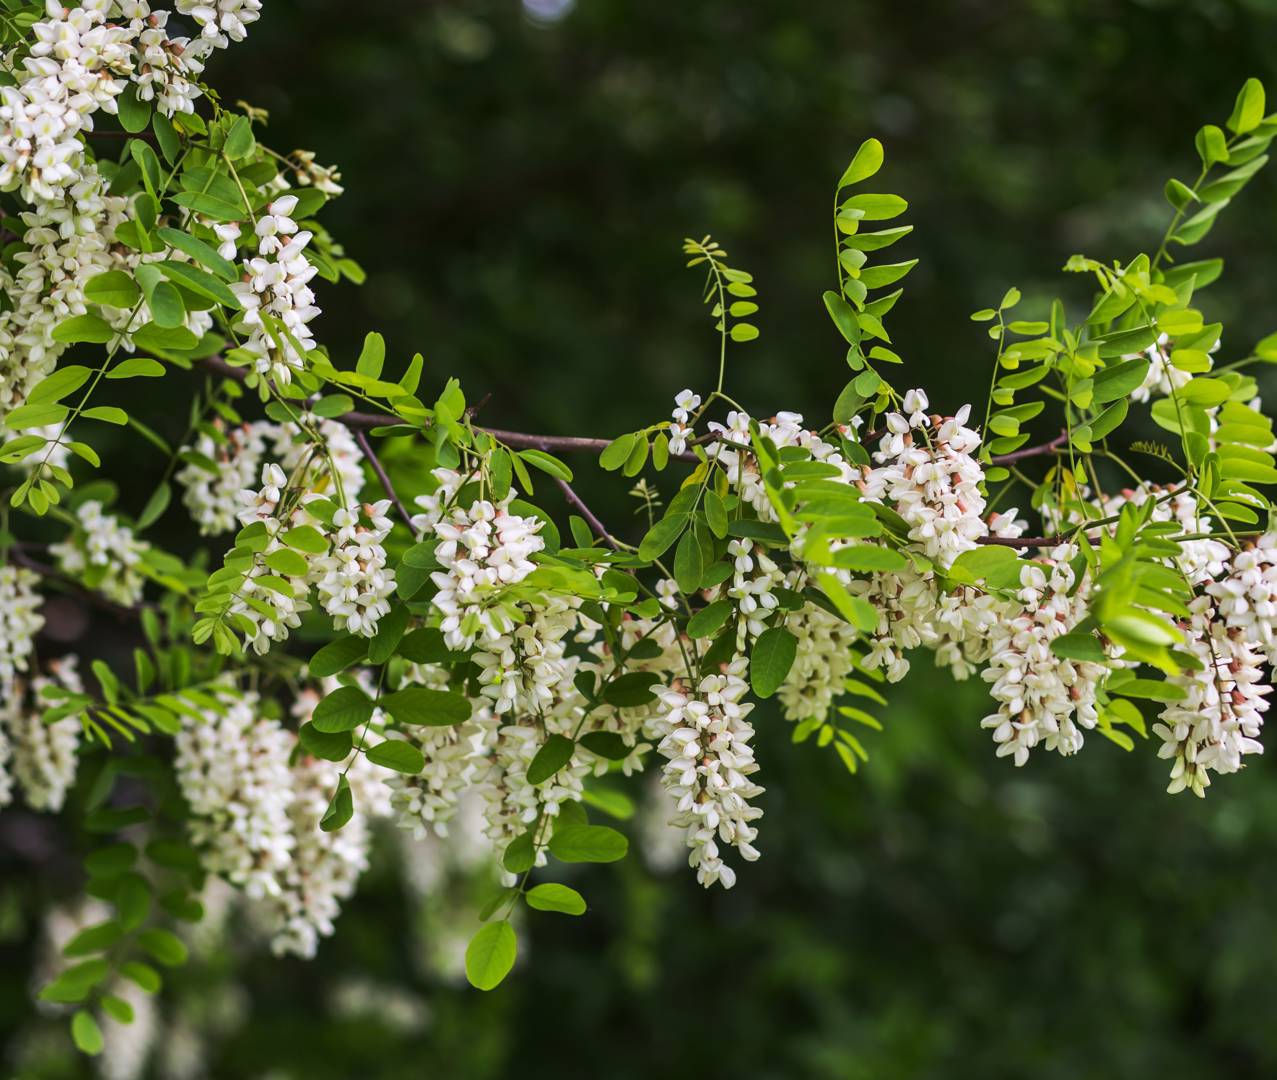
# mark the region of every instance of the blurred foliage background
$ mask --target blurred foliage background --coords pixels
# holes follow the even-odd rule
[[[327,225],[370,272],[364,288],[323,289],[318,335],[349,363],[366,329],[381,329],[401,361],[421,349],[437,382],[455,372],[492,426],[606,436],[666,414],[674,391],[711,379],[717,350],[694,275],[682,269],[681,238],[712,231],[761,289],[760,342],[736,350],[731,393],[760,415],[791,407],[822,423],[846,373],[819,294],[832,283],[831,186],[862,139],[881,137],[888,161],[875,186],[906,196],[916,231],[891,253],[922,259],[888,325],[916,383],[947,411],[984,392],[992,347],[966,315],[1019,285],[1025,319],[1060,288],[1080,308],[1088,283],[1057,274],[1071,252],[1114,258],[1155,246],[1167,219],[1162,182],[1197,174],[1191,135],[1203,121],[1221,122],[1246,74],[1275,83],[1277,4],[1270,0],[1032,0],[1023,3],[724,0],[641,4],[610,0],[270,0],[247,42],[214,61],[212,83],[271,112],[266,139],[282,151],[305,146],[341,166],[347,193],[327,210]],[[1037,755],[1023,771],[996,759],[978,721],[987,709],[983,683],[956,685],[921,662],[909,682],[894,688],[867,769],[851,778],[832,754],[788,743],[789,727],[760,709],[763,857],[730,893],[702,893],[689,872],[652,870],[642,858],[578,873],[593,910],[577,921],[546,915],[527,926],[522,971],[495,994],[479,995],[448,975],[449,920],[470,930],[460,895],[425,904],[405,885],[390,841],[316,962],[277,961],[248,948],[251,932],[238,915],[163,1003],[169,1058],[185,1047],[207,1077],[832,1077],[1264,1077],[1276,1074],[1277,794],[1271,757],[1214,786],[1206,803],[1163,795],[1166,768],[1143,743],[1132,755],[1093,737],[1080,761]],[[40,951],[36,914],[52,895],[74,893],[75,875],[34,885],[42,832],[0,855],[0,1027],[6,1075],[89,1075],[31,1009],[26,977]],[[1277,212],[1271,170],[1249,189],[1200,250],[1227,260],[1205,311],[1229,322],[1228,356],[1271,330]],[[579,488],[609,521],[625,521],[627,500],[582,461]],[[154,480],[143,475],[123,501],[136,512]]]

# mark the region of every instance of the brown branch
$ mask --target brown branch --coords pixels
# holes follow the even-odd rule
[[[389,476],[375,452],[365,431],[358,429],[355,433],[356,439],[378,479],[384,491],[396,508],[400,516],[411,532],[415,533],[410,514],[396,492]]]
[[[995,455],[990,458],[990,463],[996,465],[1006,465],[1022,460],[1051,453],[1068,443],[1069,437],[1068,432],[1063,432],[1047,443],[1023,448],[1003,455]]]
[[[1048,537],[1044,536],[1009,538],[990,536],[977,538],[976,542],[982,545],[1003,546],[1018,549],[1053,547],[1069,541],[1072,537],[1066,536],[1058,536]]]
[[[133,607],[118,604],[100,593],[85,586],[75,578],[31,556],[27,550],[31,545],[19,541],[13,543],[8,550],[12,562],[34,572],[42,578],[65,586],[69,592],[95,606],[114,615],[120,619],[136,619],[147,605],[143,603]]]
[[[577,452],[600,453],[614,440],[590,437],[543,435],[475,425],[475,430],[483,431],[508,446],[517,449],[536,449],[548,452]],[[334,418],[354,431],[404,423],[402,419],[391,414],[352,411]],[[1062,433],[1047,443],[1025,448],[1006,454],[993,456],[989,461],[995,465],[1005,465],[1029,458],[1048,454],[1068,443],[1068,433]],[[245,370],[231,365],[219,357],[209,357],[200,361],[201,366],[218,375],[242,382],[246,376]],[[710,432],[692,440],[692,445],[702,445],[720,438],[721,434]],[[674,460],[697,462],[699,458],[690,451],[669,455]],[[486,397],[475,408],[475,412],[487,401]],[[865,441],[874,437],[872,432]]]
[[[620,550],[620,546],[600,520],[590,509],[574,490],[568,482],[558,477],[554,477],[556,482],[570,506],[577,510],[599,537],[615,550]]]

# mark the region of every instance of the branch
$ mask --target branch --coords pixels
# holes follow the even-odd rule
[[[995,455],[990,458],[990,463],[996,465],[1005,465],[1029,458],[1048,454],[1067,444],[1069,437],[1067,432],[1063,432],[1047,443],[1023,448],[1003,455]]]
[[[410,531],[415,534],[410,515],[394,488],[390,478],[375,452],[365,431],[358,429],[355,433],[356,439],[378,479],[383,489],[396,508],[401,518],[407,525]]]
[[[88,588],[71,576],[31,556],[26,549],[29,545],[19,541],[12,544],[8,549],[10,561],[32,571],[44,579],[65,585],[69,591],[90,604],[114,615],[119,619],[136,619],[147,604],[143,604],[133,607],[118,604],[94,590]]]
[[[485,432],[511,448],[520,449],[536,449],[548,452],[585,452],[598,454],[611,443],[611,439],[574,436],[559,436],[520,432],[476,425],[475,429]],[[333,418],[355,431],[403,423],[402,419],[391,414],[351,411]],[[1068,433],[1062,433],[1050,442],[991,457],[990,464],[1003,465],[1050,453],[1067,443]],[[243,382],[246,376],[244,369],[233,366],[218,357],[211,357],[198,361],[202,366],[220,376]],[[699,459],[691,450],[676,454],[670,453],[671,459],[696,463]],[[693,445],[701,445],[720,439],[719,433],[708,433],[692,440]]]
[[[571,507],[576,509],[599,537],[615,550],[620,550],[620,545],[611,535],[601,521],[590,509],[573,489],[568,482],[558,477],[554,477],[556,482]]]
[[[1071,541],[1072,536],[1044,536],[1009,538],[990,536],[977,538],[976,543],[983,545],[1004,546],[1017,549],[1052,547]]]

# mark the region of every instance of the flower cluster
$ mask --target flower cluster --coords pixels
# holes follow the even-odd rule
[[[983,674],[1000,709],[983,720],[981,726],[992,730],[998,756],[1012,756],[1018,766],[1026,762],[1031,750],[1039,744],[1066,755],[1076,753],[1084,743],[1080,728],[1091,729],[1097,723],[1096,692],[1105,671],[1104,665],[1058,657],[1051,651],[1051,642],[1070,631],[1087,615],[1086,591],[1074,589],[1075,576],[1069,561],[1077,554],[1074,548],[1063,546],[1051,551],[1048,565],[1028,564],[1021,569],[1020,609],[993,620],[989,628],[991,661]]]
[[[735,884],[735,871],[721,860],[719,842],[736,847],[743,859],[754,862],[760,853],[752,846],[758,832],[751,823],[762,815],[762,810],[749,802],[764,791],[749,778],[758,768],[750,742],[755,731],[746,718],[754,706],[742,700],[747,692],[743,661],[736,661],[722,673],[705,676],[691,689],[678,680],[660,694],[663,710],[655,726],[662,738],[657,749],[667,760],[662,773],[662,785],[677,804],[672,824],[684,828],[692,866],[704,887],[720,881],[726,889]]]
[[[37,676],[31,681],[29,700],[24,708],[19,705],[7,718],[13,753],[13,772],[30,809],[55,813],[61,810],[67,793],[75,781],[81,729],[80,720],[72,714],[46,723],[43,715],[44,709],[64,693],[81,693],[83,688],[77,669],[77,657],[69,656],[47,664],[48,674]]]
[[[501,594],[536,570],[530,556],[544,548],[544,542],[539,535],[542,521],[509,512],[509,497],[500,504],[481,499],[466,507],[457,507],[432,527],[439,541],[434,556],[443,569],[430,575],[438,589],[431,602],[443,617],[439,626],[450,649],[469,649],[480,636],[492,642],[497,640],[514,628],[519,614]]]
[[[300,229],[290,216],[299,202],[296,196],[284,195],[271,202],[266,213],[258,218],[255,229],[259,254],[245,261],[245,280],[232,284],[243,311],[238,320],[248,336],[241,348],[253,357],[256,372],[284,386],[303,368],[303,357],[315,344],[309,324],[320,312],[309,284],[318,269],[303,254],[314,234]]]
[[[39,610],[41,600],[34,588],[39,579],[35,572],[6,563],[0,566],[0,694],[7,694],[16,675],[28,669],[29,659],[34,650],[34,639],[44,625],[44,619]]]
[[[386,515],[390,505],[389,499],[362,507],[367,524],[362,524],[360,512],[350,509],[337,509],[333,519],[332,546],[328,553],[313,560],[311,564],[311,574],[324,609],[332,618],[337,629],[369,637],[374,636],[379,620],[390,610],[389,599],[395,588],[395,572],[388,568],[386,553],[382,545],[393,524]]]
[[[219,534],[236,528],[240,504],[239,493],[250,486],[258,475],[271,425],[266,421],[237,426],[217,440],[209,433],[201,433],[193,446],[182,448],[187,454],[187,463],[175,476],[184,489],[183,501],[202,535]]]
[[[191,811],[190,833],[194,842],[202,848],[205,868],[238,886],[254,899],[279,896],[296,843],[288,813],[293,794],[289,761],[296,738],[276,720],[258,716],[257,697],[226,692],[218,709],[208,709],[200,717],[186,716],[175,740],[175,769],[178,783]]]
[[[60,570],[79,579],[121,606],[133,606],[141,599],[144,583],[142,568],[149,545],[136,539],[131,529],[121,524],[116,516],[106,513],[100,500],[88,500],[76,507],[76,529],[64,541],[50,546],[50,552],[56,559]]]

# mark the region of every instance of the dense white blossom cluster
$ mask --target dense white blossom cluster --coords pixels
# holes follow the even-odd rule
[[[431,602],[443,617],[440,626],[449,649],[469,649],[480,637],[494,643],[515,628],[520,614],[502,594],[536,570],[530,556],[544,548],[540,519],[520,516],[509,510],[509,497],[498,505],[482,499],[465,508],[457,507],[432,526],[439,542],[434,556],[443,569],[430,575],[438,589]]]
[[[288,385],[295,372],[303,369],[303,357],[315,344],[309,324],[320,312],[309,283],[318,271],[307,259],[304,253],[314,234],[301,229],[290,216],[299,202],[296,196],[286,194],[273,201],[254,226],[259,254],[245,261],[245,279],[231,285],[242,307],[238,323],[249,334],[241,348],[253,356],[256,371],[281,385]]]
[[[28,670],[29,660],[34,651],[34,639],[44,625],[44,618],[40,611],[41,599],[35,588],[39,578],[33,571],[6,564],[0,566],[0,695],[7,695],[16,675]]]
[[[62,808],[68,791],[74,783],[77,771],[77,754],[81,733],[80,720],[75,716],[65,716],[47,723],[42,713],[63,692],[82,693],[83,687],[77,668],[77,658],[73,655],[47,663],[48,674],[33,677],[26,706],[13,709],[6,718],[13,755],[13,771],[26,803],[31,809],[56,813]]]
[[[76,526],[64,541],[50,546],[50,554],[54,556],[61,571],[78,578],[116,603],[127,607],[135,605],[141,599],[144,583],[142,567],[149,545],[137,539],[131,529],[121,524],[117,516],[107,513],[99,500],[86,500],[75,509]]]
[[[667,760],[662,773],[662,785],[677,804],[672,823],[685,829],[690,865],[696,870],[698,881],[705,887],[720,881],[728,889],[735,883],[735,871],[722,860],[718,843],[734,846],[746,861],[755,861],[760,854],[753,844],[758,831],[752,824],[763,811],[749,802],[764,791],[749,778],[758,768],[750,742],[755,731],[746,718],[754,705],[742,700],[747,691],[744,660],[737,660],[722,673],[705,676],[692,688],[677,680],[660,694],[663,710],[655,727],[662,738],[657,749]]]
[[[1074,589],[1075,575],[1070,563],[1077,549],[1064,545],[1050,552],[1047,564],[1029,563],[1022,568],[1018,607],[1003,612],[988,628],[991,658],[984,675],[999,710],[982,721],[982,726],[992,730],[998,756],[1011,756],[1021,766],[1038,744],[1066,755],[1076,753],[1083,743],[1081,728],[1092,729],[1097,721],[1096,694],[1105,670],[1104,665],[1059,658],[1051,650],[1051,641],[1071,631],[1087,614],[1086,589]]]
[[[390,505],[389,499],[363,506],[362,512],[344,508],[336,510],[333,521],[334,528],[328,553],[314,559],[311,564],[311,575],[324,609],[332,618],[337,629],[369,637],[375,634],[379,620],[389,611],[389,599],[395,588],[395,572],[388,568],[386,553],[382,545],[393,524],[386,515]]]
[[[241,425],[223,434],[224,441],[217,441],[211,434],[201,433],[194,445],[182,448],[199,456],[188,461],[175,477],[184,490],[183,501],[202,535],[220,534],[236,528],[241,507],[240,492],[250,487],[259,475],[261,461],[265,453],[267,434],[275,426],[263,421]],[[212,468],[206,467],[205,462],[212,462]]]
[[[202,848],[205,868],[244,889],[254,899],[279,896],[296,841],[288,818],[292,793],[289,760],[296,738],[276,720],[258,715],[257,697],[227,692],[223,695],[221,708],[206,710],[201,717],[187,716],[175,739],[177,780],[192,813],[190,828],[192,839]]]

